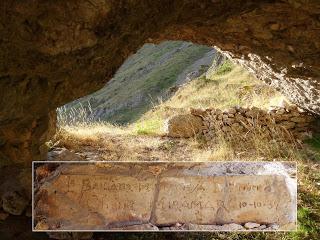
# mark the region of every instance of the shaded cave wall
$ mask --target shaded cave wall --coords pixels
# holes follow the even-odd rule
[[[320,2],[316,0],[294,0],[272,1],[236,0],[232,1],[216,0],[73,0],[67,1],[57,0],[3,0],[0,4],[0,101],[1,105],[0,116],[0,164],[23,163],[28,164],[33,160],[46,159],[46,148],[43,144],[55,131],[55,109],[68,102],[96,91],[106,83],[129,55],[135,52],[146,42],[156,43],[165,40],[184,40],[207,45],[215,45],[236,61],[251,70],[259,78],[278,89],[291,100],[303,108],[316,114],[320,114],[319,86],[320,66],[318,58],[320,54]]]

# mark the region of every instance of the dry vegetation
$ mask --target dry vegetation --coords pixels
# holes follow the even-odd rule
[[[320,204],[319,139],[315,138],[306,143],[301,143],[281,141],[283,133],[279,132],[277,139],[266,140],[258,129],[245,141],[232,141],[219,137],[216,142],[208,143],[200,136],[190,139],[173,139],[164,136],[161,127],[165,118],[173,114],[184,112],[190,107],[208,107],[225,108],[236,105],[247,106],[256,106],[263,108],[279,104],[284,98],[272,89],[266,86],[262,87],[260,82],[243,69],[228,62],[215,73],[209,73],[191,82],[182,88],[169,100],[154,107],[135,123],[125,127],[114,126],[106,123],[82,123],[81,125],[61,126],[59,131],[54,140],[56,146],[62,146],[75,151],[86,157],[90,157],[94,154],[103,160],[110,160],[133,161],[137,160],[152,161],[179,161],[183,160],[200,161],[243,160],[249,161],[266,160],[286,160],[298,162],[299,177],[299,206],[298,213],[299,227],[298,232],[266,234],[262,233],[224,234],[216,234],[206,235],[211,239],[319,239]],[[137,235],[137,239],[145,239],[145,235]],[[191,238],[201,236],[197,234],[187,236]]]

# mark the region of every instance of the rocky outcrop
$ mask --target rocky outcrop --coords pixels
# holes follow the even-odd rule
[[[311,137],[314,132],[318,131],[315,117],[308,113],[303,111],[295,106],[291,105],[286,107],[276,107],[268,111],[260,109],[256,107],[249,108],[235,107],[223,111],[219,109],[208,109],[204,110],[198,109],[191,109],[191,113],[197,116],[201,116],[203,120],[202,133],[207,141],[216,141],[221,137],[227,140],[246,142],[250,137],[262,140],[278,140],[287,142],[291,142],[297,140],[304,140]]]
[[[318,0],[302,1],[303,0],[263,1],[246,0],[228,1],[216,0],[212,1],[166,0],[151,1],[147,0],[120,1],[82,0],[61,1],[19,0],[2,0],[0,7],[0,87],[1,91],[0,138],[1,163],[24,162],[42,158],[40,148],[43,143],[48,130],[49,112],[70,101],[88,94],[102,87],[111,77],[128,56],[133,53],[146,42],[157,42],[170,39],[185,40],[208,45],[216,45],[242,64],[250,69],[260,78],[266,82],[277,87],[290,99],[301,107],[315,113],[320,114],[319,86],[320,64],[318,60],[320,47],[319,20],[320,5]]]

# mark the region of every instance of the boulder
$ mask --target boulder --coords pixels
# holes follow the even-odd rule
[[[198,116],[195,116],[191,114],[185,114],[181,115],[176,115],[169,118],[165,121],[164,132],[170,137],[184,137],[186,138],[195,136],[197,133],[201,131],[202,127],[202,118]]]

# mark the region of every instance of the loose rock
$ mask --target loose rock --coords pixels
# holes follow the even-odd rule
[[[249,223],[245,223],[244,227],[247,229],[250,229],[257,228],[261,225],[260,224],[251,222],[247,222]]]
[[[84,160],[82,157],[75,153],[65,148],[55,148],[54,150],[49,152],[48,155],[48,161],[80,161]]]
[[[182,115],[176,115],[166,120],[165,125],[165,129],[164,129],[167,135],[171,137],[186,137],[186,138],[195,136],[197,133],[201,131],[202,127],[202,118],[198,116],[195,116],[191,114],[186,114]]]

